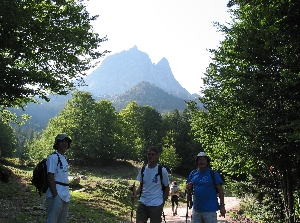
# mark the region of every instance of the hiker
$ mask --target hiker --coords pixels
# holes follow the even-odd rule
[[[139,201],[136,213],[136,223],[142,223],[147,222],[148,218],[150,218],[150,223],[157,223],[162,221],[161,216],[163,213],[163,208],[169,194],[169,179],[168,174],[166,169],[157,163],[159,155],[156,147],[152,146],[147,149],[147,156],[148,164],[143,168],[139,172],[137,179],[140,183],[138,188],[133,195],[132,198],[133,199],[140,194],[140,201]],[[161,177],[159,174],[159,167],[161,171]],[[162,189],[164,185],[164,192]],[[162,175],[162,181],[160,180]]]
[[[177,215],[178,202],[179,190],[177,184],[177,182],[175,181],[173,181],[170,188],[170,192],[172,207],[172,212],[173,216]],[[174,209],[175,206],[175,211]],[[175,205],[176,203],[176,207]]]
[[[217,215],[216,211],[220,210],[221,216],[225,217],[226,210],[225,209],[224,198],[224,194],[222,186],[223,182],[220,176],[216,171],[212,171],[209,166],[211,161],[209,156],[204,152],[200,152],[196,157],[197,170],[192,171],[188,177],[186,183],[186,188],[189,194],[193,193],[194,202],[193,200],[192,223],[217,223]],[[219,195],[220,204],[218,203],[218,199],[217,192]]]
[[[70,147],[72,140],[65,134],[59,134],[55,137],[55,141],[53,147],[57,152],[48,156],[47,161],[47,173],[48,178],[49,186],[46,192],[47,210],[46,223],[66,223],[70,200],[69,186],[68,173],[69,168],[67,160],[64,154]]]

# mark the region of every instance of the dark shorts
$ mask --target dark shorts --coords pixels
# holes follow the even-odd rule
[[[143,204],[139,202],[138,205],[136,215],[136,221],[148,222],[147,221],[149,217],[150,219],[150,223],[157,223],[162,221],[162,217],[161,219],[163,209],[163,205],[157,206],[146,206]]]
[[[177,207],[178,205],[178,196],[176,195],[174,195],[171,197],[172,207],[176,206],[175,205],[175,203]]]

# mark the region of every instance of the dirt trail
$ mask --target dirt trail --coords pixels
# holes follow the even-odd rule
[[[187,210],[186,205],[179,204],[178,210],[177,211],[177,215],[175,216],[172,215],[172,209],[170,208],[165,208],[164,210],[165,218],[166,222],[171,223],[185,223],[186,221],[186,212]],[[234,197],[225,197],[224,200],[225,200],[226,208],[227,213],[226,214],[225,218],[223,217],[219,217],[219,212],[218,215],[218,223],[226,223],[224,222],[230,223],[231,218],[230,217],[228,214],[230,212],[234,210],[238,210],[240,200]],[[192,211],[190,208],[188,211],[188,222],[190,222],[191,218],[190,219]]]

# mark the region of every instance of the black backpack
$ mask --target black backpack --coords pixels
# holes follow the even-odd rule
[[[156,178],[159,174],[161,182],[161,183],[163,194],[165,193],[165,187],[166,187],[163,183],[163,177],[162,170],[163,166],[160,164],[158,164],[158,172],[155,176]],[[141,188],[140,197],[142,193],[143,183],[143,179],[144,175],[145,165],[144,165],[141,170],[141,177],[142,175],[141,184]]]
[[[42,193],[46,193],[47,189],[48,189],[49,185],[47,178],[47,168],[46,164],[47,158],[45,158],[38,163],[33,171],[33,174],[31,182],[35,186],[37,191],[38,191],[40,196],[42,196]],[[56,152],[55,152],[50,155],[55,154],[57,154],[58,157],[58,161],[57,166],[59,163],[62,168],[62,163],[59,156]]]

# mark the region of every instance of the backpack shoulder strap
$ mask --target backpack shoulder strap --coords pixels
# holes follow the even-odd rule
[[[215,181],[215,171],[211,169],[210,168],[210,173],[214,183],[214,187],[216,188],[217,192],[218,194],[218,192]]]
[[[214,186],[215,184],[215,179],[214,172],[211,168],[210,171],[210,173],[213,180],[214,182]]]
[[[162,169],[162,165],[158,164],[158,175],[160,175],[161,182],[162,186],[164,186],[163,183],[163,178]]]
[[[55,152],[51,154],[56,154],[58,158],[58,160],[57,167],[59,163],[61,168],[62,167],[62,163],[59,155],[57,152]]]
[[[166,186],[163,184],[163,177],[162,170],[163,166],[160,164],[158,164],[158,174],[160,177],[162,190],[164,195],[165,191]]]
[[[144,173],[145,169],[145,165],[144,165],[141,170],[142,184],[143,182]]]
[[[141,186],[140,195],[139,196],[141,197],[143,186],[144,170],[145,172],[145,165],[144,165],[141,170]]]

